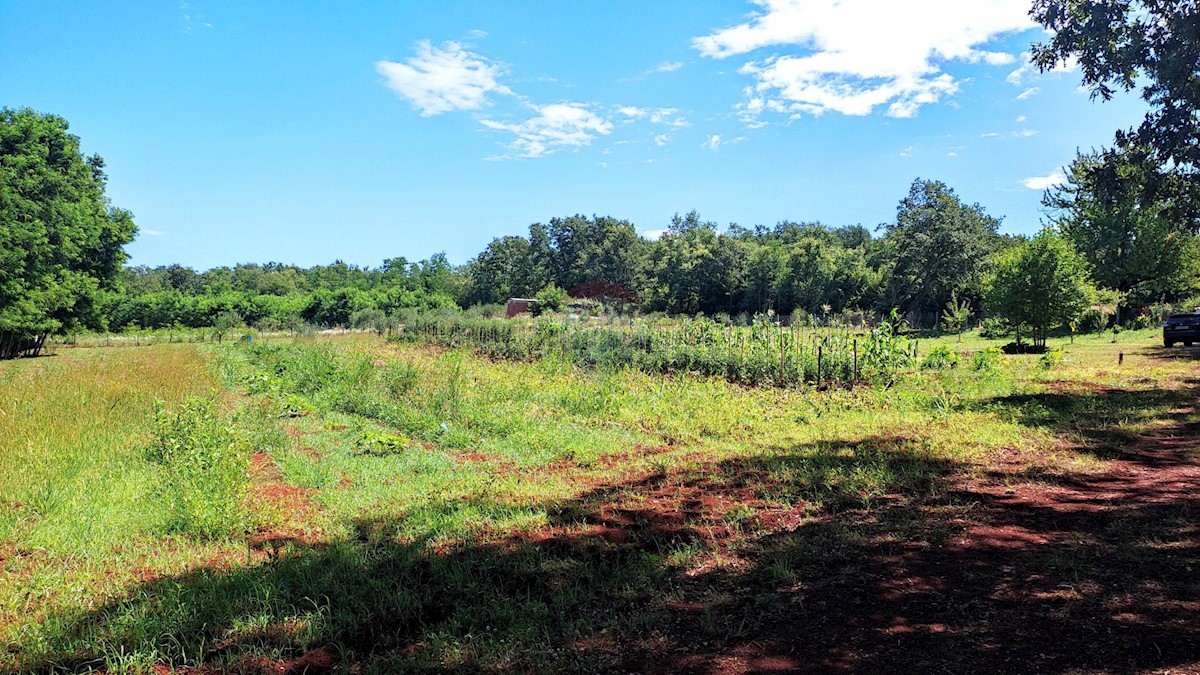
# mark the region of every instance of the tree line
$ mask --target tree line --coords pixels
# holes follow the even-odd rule
[[[0,109],[0,359],[38,352],[47,335],[88,329],[249,324],[281,327],[301,322],[329,325],[377,321],[404,308],[465,306],[502,302],[509,297],[537,295],[556,302],[568,290],[619,297],[647,310],[681,314],[790,313],[828,314],[852,310],[899,311],[917,325],[954,324],[985,311],[1044,341],[1047,328],[1072,322],[1101,296],[1124,313],[1188,294],[1197,288],[1200,218],[1200,12],[1194,0],[1034,0],[1031,16],[1050,32],[1047,41],[1032,48],[1032,63],[1043,71],[1077,59],[1085,88],[1104,101],[1120,90],[1138,90],[1150,109],[1140,126],[1116,131],[1113,146],[1078,155],[1067,169],[1067,181],[1044,194],[1049,219],[1035,238],[1000,234],[1000,221],[977,204],[967,204],[941,181],[917,179],[899,203],[895,220],[874,229],[788,221],[769,227],[718,226],[693,212],[675,218],[657,241],[642,239],[630,222],[606,216],[569,216],[530,226],[528,236],[497,238],[465,266],[454,267],[442,255],[414,264],[395,257],[378,268],[361,268],[341,263],[304,269],[287,265],[242,265],[199,272],[183,267],[127,268],[124,247],[137,233],[131,214],[108,203],[102,157],[84,156],[65,119],[27,109]]]

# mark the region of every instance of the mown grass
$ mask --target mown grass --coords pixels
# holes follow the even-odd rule
[[[1044,369],[1035,356],[1005,357],[997,370],[974,372],[964,359],[955,369],[908,372],[889,388],[752,388],[684,373],[664,378],[632,370],[582,369],[555,357],[532,362],[489,362],[462,351],[392,344],[366,336],[222,346],[212,364],[204,348],[189,345],[91,352],[0,366],[0,451],[31,469],[0,475],[0,499],[18,506],[1,521],[0,668],[148,670],[155,665],[228,667],[283,662],[320,647],[338,662],[386,672],[417,667],[538,671],[629,667],[630,654],[652,654],[675,605],[694,595],[688,579],[754,576],[767,586],[811,582],[816,562],[849,546],[846,531],[804,527],[835,514],[943,498],[950,474],[986,474],[999,456],[1053,476],[1101,471],[1108,458],[1093,441],[1163,425],[1186,400],[1192,362],[1152,346],[1153,333],[1077,338],[1061,364]],[[153,439],[153,400],[176,406],[190,395],[212,395],[218,369],[237,394],[225,402],[250,451],[264,452],[278,476],[257,475],[250,487],[244,533],[213,539],[170,529],[170,500],[150,499],[161,473],[145,452]],[[952,336],[921,341],[921,354],[940,344],[971,353],[996,343]],[[726,625],[718,608],[733,597],[711,603],[706,626],[726,639],[756,627]],[[815,533],[780,553],[768,542],[783,530]]]

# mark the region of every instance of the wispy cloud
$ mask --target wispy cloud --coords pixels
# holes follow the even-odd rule
[[[668,229],[660,229],[654,230],[644,231],[640,233],[642,237],[653,242],[659,240],[662,236],[668,232]]]
[[[482,125],[490,129],[513,133],[517,137],[507,145],[521,157],[533,158],[551,154],[563,148],[576,148],[588,145],[598,136],[611,134],[613,127],[612,123],[589,110],[584,104],[571,102],[530,107],[538,114],[520,123],[509,123],[488,119],[481,120]]]
[[[960,84],[940,67],[949,61],[978,62],[999,66],[1014,61],[1010,54],[980,50],[981,46],[1000,35],[1033,27],[1026,0],[917,0],[883,3],[872,0],[754,0],[762,9],[744,23],[693,39],[693,46],[704,56],[722,59],[776,47],[776,52],[745,63],[739,71],[755,79],[738,111],[744,122],[752,124],[768,111],[794,117],[804,114],[818,115],[831,111],[849,115],[867,115],[882,105],[892,117],[913,117],[921,107],[957,91]]]
[[[184,28],[185,32],[191,32],[194,26],[199,26],[208,29],[213,29],[213,24],[207,20],[204,14],[199,12],[195,7],[188,2],[180,2],[179,7],[184,24]]]
[[[1026,100],[1033,97],[1040,93],[1040,89],[1037,87],[1032,87],[1023,91],[1015,97],[1018,100]]]
[[[1046,176],[1038,176],[1027,178],[1023,181],[1023,185],[1028,189],[1041,191],[1062,184],[1066,182],[1066,177],[1060,169]]]
[[[1016,69],[1010,72],[1006,78],[1008,83],[1018,86],[1023,85],[1026,80],[1041,75],[1039,69],[1031,63],[1032,52],[1023,52],[1019,58],[1021,65]],[[1049,73],[1065,73],[1072,72],[1080,66],[1077,57],[1072,57],[1050,69]]]
[[[678,71],[684,67],[684,63],[680,61],[673,61],[662,63],[651,71],[655,73],[668,73]]]
[[[141,227],[138,229],[138,233],[143,235],[156,237],[164,234],[163,232],[158,230]]]
[[[492,93],[507,95],[512,93],[510,89],[496,81],[503,71],[501,67],[483,56],[464,49],[461,44],[451,41],[444,42],[440,47],[433,46],[430,41],[424,40],[416,44],[416,54],[402,62],[383,61],[376,62],[376,69],[385,79],[386,85],[417,108],[422,116],[430,116],[458,110],[478,110],[490,105],[488,95]]]

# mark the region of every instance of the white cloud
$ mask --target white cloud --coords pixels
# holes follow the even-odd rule
[[[656,67],[652,72],[661,73],[666,73],[678,71],[684,66],[683,62],[677,61],[672,62],[665,62]]]
[[[466,50],[457,42],[449,41],[436,48],[427,39],[416,44],[416,54],[402,62],[382,61],[376,62],[376,69],[385,79],[386,85],[417,108],[422,116],[430,116],[456,110],[476,110],[489,106],[488,93],[511,94],[511,89],[496,82],[502,71],[501,67],[482,56]]]
[[[1023,115],[1019,115],[1015,120],[1015,122],[1021,124],[1027,122],[1027,116]]]
[[[1031,137],[1037,134],[1039,132],[1037,130],[1027,129],[1022,129],[1013,132],[1012,131],[1010,135],[1014,137],[1025,138]]]
[[[951,151],[946,154],[946,157],[951,158],[955,158],[959,156],[957,152]]]
[[[701,144],[701,147],[715,151],[719,150],[722,142],[722,137],[718,134],[712,134],[705,142]]]
[[[616,108],[616,112],[627,117],[628,121],[645,119],[653,124],[660,124],[669,126],[673,128],[678,128],[690,126],[689,122],[685,118],[678,115],[679,110],[675,108],[645,108],[634,106],[620,106]]]
[[[901,150],[899,154],[902,157],[907,157],[911,156],[914,150],[914,146],[910,145]]]
[[[1060,169],[1046,176],[1039,176],[1027,178],[1023,181],[1023,185],[1028,189],[1041,191],[1062,184],[1066,182],[1066,177]]]
[[[875,0],[753,0],[763,8],[744,23],[693,39],[693,46],[704,56],[722,59],[772,47],[784,50],[744,64],[739,71],[755,79],[745,102],[737,107],[743,122],[754,123],[763,112],[777,112],[793,118],[803,114],[818,115],[828,111],[851,115],[867,115],[882,105],[892,117],[912,117],[923,107],[959,90],[957,80],[940,69],[946,61],[981,62],[996,65],[1013,62],[1011,55],[977,49],[997,36],[1033,27],[1026,0],[911,0],[907,2],[879,2]]]
[[[139,228],[138,233],[143,235],[156,237],[164,235],[162,231],[146,228]]]
[[[669,231],[667,229],[661,229],[657,230],[644,231],[641,234],[642,237],[651,241],[656,241]]]
[[[1040,93],[1040,89],[1037,87],[1032,87],[1025,90],[1019,94],[1016,98],[1018,100],[1026,100]]]
[[[588,146],[597,136],[610,134],[613,129],[612,123],[590,111],[583,104],[568,102],[539,106],[530,106],[538,115],[520,123],[508,123],[487,119],[481,120],[482,124],[491,129],[511,132],[518,137],[507,146],[520,156],[529,158],[540,157],[564,148]]]
[[[486,37],[490,34],[486,31],[478,29],[473,29],[467,32],[467,38],[475,40],[481,39]]]
[[[981,137],[986,138],[993,138],[1001,136],[1001,134],[997,132],[988,132],[981,134]]]
[[[1011,84],[1021,86],[1028,77],[1039,75],[1041,73],[1036,66],[1031,63],[1031,52],[1023,52],[1019,58],[1022,65],[1008,74],[1006,81]],[[1072,72],[1080,66],[1077,57],[1071,57],[1063,62],[1058,64],[1048,72],[1053,73],[1065,73]]]
[[[656,146],[663,146],[667,144],[671,139],[670,134],[664,134],[655,135],[654,140]]]

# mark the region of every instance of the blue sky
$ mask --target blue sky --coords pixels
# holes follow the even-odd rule
[[[1028,46],[1045,35],[1027,19],[1028,0],[801,0],[722,1],[275,3],[249,2],[55,2],[0,0],[0,104],[64,115],[87,150],[106,157],[111,201],[132,211],[142,232],[129,249],[133,264],[210,266],[272,261],[309,265],[340,260],[372,267],[395,255],[417,260],[444,251],[453,263],[466,262],[496,236],[525,233],[530,224],[577,213],[616,216],[649,233],[666,228],[672,214],[697,209],[705,219],[748,226],[789,220],[874,226],[893,219],[897,203],[916,177],[939,179],[1004,221],[1005,231],[1033,233],[1042,221],[1041,191],[1076,152],[1110,144],[1114,129],[1137,124],[1145,106],[1128,94],[1108,103],[1091,102],[1072,66],[1043,75],[1023,65]]]

